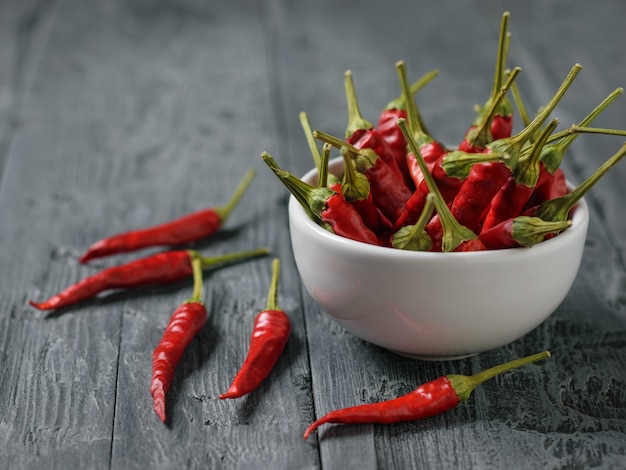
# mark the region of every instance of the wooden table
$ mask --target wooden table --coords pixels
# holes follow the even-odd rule
[[[398,357],[341,329],[320,311],[301,283],[291,254],[286,207],[287,192],[260,160],[266,150],[287,170],[301,175],[313,165],[297,114],[306,110],[313,126],[339,136],[347,125],[342,73],[351,69],[363,113],[370,121],[399,90],[394,63],[403,58],[413,79],[436,67],[441,75],[419,95],[420,108],[430,130],[443,142],[457,142],[490,91],[501,13],[511,11],[509,65],[523,67],[517,83],[531,112],[547,102],[575,62],[584,68],[554,113],[564,127],[579,121],[615,88],[625,85],[626,4],[621,1],[590,2],[569,0],[509,2],[495,0],[343,3],[329,1],[148,1],[9,0],[0,2],[0,374],[0,467],[9,469],[294,468],[623,468],[626,462],[626,223],[624,208],[626,164],[617,165],[588,195],[592,218],[583,260],[571,292],[550,318],[526,336],[502,348],[457,361],[425,362]],[[186,351],[168,395],[168,422],[165,426],[154,413],[149,392],[152,353],[174,308],[190,295],[192,282],[115,292],[50,315],[31,308],[27,300],[41,300],[106,267],[135,259],[136,253],[79,264],[78,258],[89,244],[106,235],[158,223],[207,206],[223,204],[248,167],[258,169],[257,177],[220,234],[193,246],[209,256],[266,246],[283,261],[278,300],[293,322],[293,334],[273,373],[256,392],[241,400],[218,401],[246,353],[253,315],[264,306],[271,272],[270,256],[206,272],[205,299],[211,318]],[[448,413],[425,421],[391,425],[325,426],[305,443],[301,434],[313,419],[334,408],[392,398],[442,374],[472,372],[548,347],[554,358],[484,383],[467,403]],[[573,144],[562,165],[570,181],[581,182],[622,145],[623,137],[583,135]],[[626,129],[626,106],[619,100],[594,122],[594,126]]]

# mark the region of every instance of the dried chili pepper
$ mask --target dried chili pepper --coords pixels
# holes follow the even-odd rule
[[[203,270],[216,265],[240,260],[269,253],[267,247],[256,250],[232,253],[214,257],[205,257],[193,250],[176,250],[159,253],[120,265],[107,268],[76,283],[57,294],[42,302],[28,301],[31,305],[40,310],[53,310],[72,305],[91,298],[104,291],[115,289],[125,289],[148,285],[171,283],[184,279],[192,275],[192,258],[198,259],[202,262]]]
[[[511,248],[523,246],[526,247],[531,247],[542,241],[547,237],[561,232],[571,226],[571,220],[550,222],[551,221],[545,221],[538,217],[518,216],[506,220],[481,232],[479,236],[481,241],[488,250]]]
[[[545,351],[540,353],[490,368],[470,376],[453,374],[446,375],[422,385],[410,392],[397,398],[376,403],[359,405],[332,411],[315,421],[305,431],[303,439],[307,439],[311,432],[326,423],[353,424],[368,424],[373,423],[384,424],[425,419],[454,409],[460,403],[468,400],[476,387],[486,381],[498,375],[516,368],[550,357],[550,353]]]
[[[172,382],[176,368],[185,350],[197,333],[201,330],[207,319],[207,311],[202,299],[203,286],[202,269],[202,260],[195,256],[191,256],[194,284],[192,296],[179,306],[171,317],[161,339],[153,352],[152,372],[150,390],[153,400],[154,410],[162,421],[166,421],[165,407],[166,403],[166,394]]]
[[[330,144],[339,149],[345,147],[351,155],[358,171],[364,174],[368,179],[373,200],[376,205],[387,219],[393,224],[398,218],[404,209],[406,203],[413,193],[405,184],[403,178],[393,171],[372,149],[366,148],[359,149],[347,142],[318,130],[314,130],[314,135],[317,139]]]
[[[391,244],[392,248],[414,251],[429,251],[432,247],[432,240],[430,236],[425,230],[426,225],[431,218],[435,207],[435,202],[436,196],[432,193],[427,193],[425,203],[421,213],[417,221],[412,225],[404,225],[392,235]]]
[[[96,258],[127,252],[154,246],[175,246],[193,242],[208,237],[220,229],[243,195],[256,173],[255,169],[249,169],[233,194],[226,206],[208,208],[194,212],[168,222],[154,226],[130,231],[102,239],[92,244],[80,258],[82,264]]]
[[[410,181],[410,175],[408,170],[406,158],[407,150],[407,144],[402,133],[397,125],[397,119],[402,118],[407,118],[405,93],[403,91],[400,96],[389,102],[380,113],[377,128],[379,133],[389,146],[397,162],[398,166],[404,175],[407,186]],[[414,96],[419,90],[434,79],[438,74],[438,70],[435,69],[425,74],[410,86],[410,96]]]
[[[219,399],[238,398],[255,390],[270,373],[278,360],[287,343],[291,330],[291,322],[285,312],[278,307],[277,296],[279,272],[280,266],[279,259],[275,258],[272,263],[273,273],[267,303],[265,309],[256,315],[251,336],[249,350],[246,358],[228,390],[220,395]]]
[[[478,239],[477,234],[460,224],[453,216],[446,204],[434,179],[427,169],[426,164],[408,128],[406,120],[399,119],[398,124],[406,139],[408,144],[424,174],[424,180],[427,185],[429,192],[435,196],[434,203],[438,214],[427,224],[425,229],[431,239],[432,244],[430,250],[447,252],[454,251],[464,251],[474,249],[482,249],[482,245]]]
[[[387,143],[382,137],[372,123],[368,121],[362,116],[357,99],[351,72],[349,70],[344,73],[344,81],[348,110],[348,123],[345,134],[346,142],[359,149],[363,149],[368,148],[374,151],[379,158],[383,160],[398,177],[403,178],[403,174],[398,166],[397,162],[392,150]]]
[[[358,241],[375,245],[379,244],[377,235],[366,226],[356,209],[341,196],[335,192],[323,186],[316,187],[312,186],[279,167],[271,155],[264,151],[262,157],[265,162],[301,205],[310,218],[325,229],[338,235]]]

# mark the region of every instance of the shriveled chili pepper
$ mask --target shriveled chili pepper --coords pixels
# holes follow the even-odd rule
[[[403,91],[400,96],[392,100],[384,107],[379,116],[377,128],[379,133],[388,144],[397,162],[398,166],[405,176],[405,181],[408,186],[410,175],[408,171],[406,158],[407,150],[407,144],[403,135],[397,125],[397,119],[402,118],[407,118],[405,95]],[[434,79],[438,74],[438,70],[435,69],[425,74],[410,86],[410,96],[414,96],[419,90]]]
[[[345,147],[351,155],[358,171],[364,174],[369,182],[373,201],[387,219],[393,224],[398,218],[404,209],[406,202],[412,195],[412,191],[405,185],[404,180],[387,165],[372,149],[366,148],[359,149],[347,142],[318,130],[314,130],[314,135],[317,139],[330,144],[339,149]]]
[[[546,351],[540,353],[515,360],[490,368],[470,376],[454,374],[449,374],[422,385],[410,392],[397,398],[376,403],[364,404],[332,411],[315,421],[305,431],[303,439],[307,439],[311,432],[326,423],[351,424],[389,424],[406,421],[414,421],[428,418],[449,411],[470,398],[471,394],[476,387],[486,381],[496,376],[522,366],[550,357],[550,353]]]
[[[422,119],[416,104],[410,92],[408,81],[406,66],[404,61],[397,61],[396,67],[405,101],[408,128],[411,132],[414,140],[425,162],[429,165],[434,164],[446,151],[445,147],[434,139],[425,129],[423,125]],[[405,164],[415,188],[420,188],[423,178],[421,169],[417,163],[414,154],[407,148],[405,151]]]
[[[375,245],[379,244],[376,234],[367,227],[356,209],[341,196],[326,187],[314,187],[296,177],[287,171],[280,168],[272,157],[267,152],[263,152],[262,157],[264,161],[300,204],[309,217],[315,222],[327,230],[338,235],[358,241]]]
[[[412,225],[405,225],[393,234],[390,245],[394,248],[415,251],[429,251],[432,247],[432,240],[430,236],[425,230],[426,225],[431,218],[434,210],[436,196],[432,193],[427,193],[425,203],[423,209],[417,221]]]
[[[370,190],[370,184],[366,176],[361,173],[356,171],[355,165],[347,148],[344,145],[340,150],[344,160],[344,174],[341,189],[344,199],[350,203],[358,212],[366,226],[370,228],[374,233],[378,234],[391,229],[391,224],[374,203]]]
[[[467,132],[463,141],[459,146],[459,150],[470,152],[482,151],[487,144],[494,140],[510,137],[513,126],[513,116],[512,107],[505,95],[499,96],[503,78],[510,36],[507,30],[510,13],[506,12],[502,14],[498,46],[497,57],[491,94]]]
[[[559,120],[554,119],[543,130],[539,137],[529,148],[526,155],[520,158],[511,175],[506,182],[494,196],[485,215],[481,225],[481,231],[487,230],[506,220],[520,215],[533,193],[536,186],[540,186],[551,177],[541,160],[541,152],[548,138],[556,128]]]
[[[427,169],[426,164],[407,126],[406,120],[399,119],[398,124],[406,139],[408,144],[424,174],[425,182],[428,186],[429,192],[434,195],[434,204],[438,214],[427,224],[425,229],[430,237],[432,244],[430,250],[447,252],[454,251],[463,251],[475,249],[482,249],[482,245],[478,239],[477,234],[460,224],[453,216],[446,204],[438,188],[434,179]]]
[[[344,73],[344,81],[348,110],[348,123],[345,134],[346,141],[350,144],[359,149],[370,148],[380,157],[398,177],[404,178],[391,149],[387,143],[382,137],[372,123],[366,120],[361,113],[356,95],[352,78],[352,72],[349,70]]]
[[[102,239],[92,244],[80,258],[80,263],[85,263],[93,259],[116,254],[124,253],[155,246],[176,246],[200,240],[213,234],[220,229],[245,192],[255,175],[256,170],[250,169],[239,184],[226,206],[208,208],[191,213],[159,225],[130,231]]]
[[[520,246],[531,247],[545,239],[549,235],[553,235],[567,229],[571,224],[571,220],[550,222],[537,217],[521,216],[517,216],[501,222],[485,230],[481,231],[479,238],[486,248],[490,250],[520,247]]]
[[[205,257],[193,250],[173,250],[159,253],[123,264],[107,268],[76,283],[57,294],[42,302],[28,301],[31,305],[40,310],[52,310],[66,307],[91,298],[102,292],[114,289],[125,289],[148,285],[170,283],[182,280],[192,275],[192,259],[195,258],[201,261],[204,270],[215,265],[242,260],[251,257],[269,254],[267,247],[256,250],[232,253],[214,257]]]
[[[255,319],[250,341],[249,349],[246,359],[235,377],[227,392],[220,395],[220,399],[239,398],[257,389],[270,373],[278,360],[287,343],[291,330],[291,323],[289,318],[283,310],[278,307],[277,296],[279,272],[280,266],[279,259],[275,258],[273,262],[273,273],[267,303],[265,309],[258,313]]]
[[[154,410],[162,421],[166,422],[166,394],[173,380],[175,370],[185,350],[205,323],[208,315],[206,308],[202,300],[203,294],[202,260],[192,255],[191,260],[194,282],[194,286],[192,296],[179,306],[171,317],[161,339],[153,352],[152,371],[150,390],[153,400]]]

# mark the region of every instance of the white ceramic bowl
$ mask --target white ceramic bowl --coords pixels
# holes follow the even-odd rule
[[[289,202],[290,234],[296,265],[304,285],[323,311],[344,328],[360,338],[404,356],[420,359],[441,360],[461,358],[505,345],[527,334],[553,313],[567,295],[576,276],[582,256],[588,227],[589,214],[586,202],[582,199],[574,212],[571,227],[557,236],[531,247],[478,252],[450,253],[411,252],[370,245],[344,238],[326,231],[311,220],[292,195]],[[330,161],[329,171],[341,176],[342,162],[340,158]],[[317,172],[313,169],[302,179],[316,185]]]

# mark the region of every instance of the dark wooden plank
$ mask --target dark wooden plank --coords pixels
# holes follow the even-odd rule
[[[425,381],[446,373],[471,373],[494,364],[544,348],[554,349],[554,359],[493,381],[476,390],[473,400],[447,415],[426,422],[383,426],[328,427],[321,432],[320,447],[324,468],[351,468],[376,464],[385,468],[498,468],[515,463],[516,468],[616,465],[624,459],[623,439],[625,434],[622,393],[624,374],[622,369],[624,328],[623,267],[617,234],[624,233],[615,219],[606,224],[607,216],[595,213],[583,264],[571,294],[550,319],[530,334],[508,346],[461,361],[429,363],[404,359],[365,343],[333,324],[306,295],[306,318],[317,417],[337,407],[392,398]],[[398,92],[393,62],[404,58],[412,76],[440,67],[440,76],[417,98],[429,128],[447,142],[457,142],[472,117],[472,105],[483,101],[488,93],[501,14],[511,6],[502,2],[478,2],[478,7],[449,2],[423,2],[411,5],[401,2],[362,6],[358,9],[316,2],[315,6],[289,3],[283,6],[282,52],[284,59],[285,105],[289,163],[302,172],[311,166],[297,119],[297,111],[307,110],[314,125],[341,136],[346,124],[342,80],[343,70],[352,69],[365,117],[374,121],[381,106]],[[524,94],[536,108],[550,98],[571,66],[580,60],[592,78],[580,79],[557,113],[565,125],[578,121],[620,83],[618,53],[624,35],[617,26],[610,28],[611,46],[599,56],[587,44],[601,44],[599,21],[587,21],[587,13],[597,6],[587,5],[581,10],[561,2],[547,12],[534,1],[531,9],[521,4],[512,9],[512,62],[524,68],[520,80]],[[619,146],[620,140],[603,139],[593,159],[579,150],[573,155],[579,166],[568,163],[566,168],[575,181],[581,181]],[[616,219],[623,165],[602,183],[603,213],[615,207],[612,216]],[[598,123],[623,129],[624,106],[616,104]],[[611,14],[617,24],[621,7],[614,3],[591,16],[597,20]],[[600,205],[593,202],[592,212]]]

